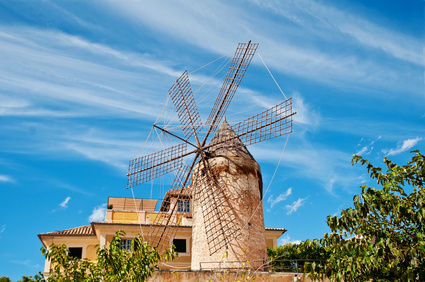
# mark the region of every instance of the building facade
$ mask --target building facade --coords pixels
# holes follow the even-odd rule
[[[108,208],[106,211],[105,221],[101,222],[92,222],[91,224],[60,231],[37,234],[43,245],[47,248],[52,244],[65,244],[69,249],[71,255],[92,260],[96,260],[96,245],[102,246],[109,244],[118,230],[124,230],[126,234],[124,239],[131,240],[139,234],[145,236],[148,234],[151,220],[162,213],[155,212],[156,207],[158,200],[108,197]],[[181,217],[180,224],[177,229],[173,242],[177,249],[179,257],[173,261],[165,264],[160,264],[160,268],[167,269],[191,269],[192,255],[192,203],[190,199],[175,204],[179,204],[179,211],[175,216]],[[282,228],[265,228],[265,246],[272,247],[277,245],[277,240],[286,230]],[[51,267],[50,260],[45,260],[44,275],[49,273]],[[124,241],[124,247],[128,244]]]

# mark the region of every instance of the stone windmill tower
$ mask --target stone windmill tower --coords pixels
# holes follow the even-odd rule
[[[218,263],[225,268],[233,266],[239,267],[244,262],[249,261],[251,267],[260,267],[267,256],[266,251],[265,232],[262,201],[262,177],[259,165],[239,138],[235,138],[236,134],[225,119],[212,139],[211,144],[220,143],[207,149],[207,168],[212,172],[215,182],[219,188],[214,194],[215,198],[209,197],[209,188],[204,181],[203,173],[206,169],[201,161],[194,168],[192,179],[193,202],[192,256],[191,269],[196,270],[202,268],[216,268]],[[220,240],[234,237],[225,246],[210,255],[208,234],[224,234]],[[216,200],[222,202],[224,198],[226,202],[225,205],[230,208],[231,212],[227,212],[227,217],[223,216],[221,222],[210,222],[218,219],[209,216],[217,206],[209,202]],[[206,231],[212,228],[221,228],[227,221],[233,221],[233,228],[228,230],[224,233]],[[237,236],[233,237],[229,232],[238,232]],[[223,199],[217,199],[218,194]],[[221,142],[225,140],[231,140],[228,142]],[[207,210],[202,208],[208,206]]]

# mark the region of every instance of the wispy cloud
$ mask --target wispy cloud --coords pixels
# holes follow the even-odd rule
[[[287,210],[287,214],[289,215],[297,211],[300,207],[304,205],[306,198],[299,198],[299,199],[295,201],[291,204],[290,205],[286,205],[285,207]]]
[[[100,222],[105,220],[106,206],[107,206],[106,204],[102,204],[102,205],[97,206],[93,209],[92,214],[88,217],[88,221],[91,222]]]
[[[59,206],[65,209],[68,208],[68,203],[71,198],[71,197],[68,196],[64,201],[59,204]]]
[[[15,180],[9,176],[7,175],[0,175],[0,182],[13,182],[11,183],[15,182]]]
[[[278,196],[275,199],[272,194],[268,199],[267,202],[270,203],[270,209],[271,209],[277,204],[287,199],[292,193],[292,187],[291,187],[286,190],[286,191],[282,193]]]
[[[154,29],[173,38],[219,54],[225,53],[233,48],[231,43],[237,41],[242,42],[251,37],[262,44],[261,53],[267,63],[273,68],[286,73],[332,85],[345,89],[349,87],[365,88],[370,86],[388,89],[397,89],[419,93],[422,77],[421,72],[413,72],[400,63],[398,69],[389,68],[386,61],[375,59],[381,56],[370,56],[370,48],[379,55],[384,51],[389,56],[389,60],[402,60],[406,64],[423,64],[421,47],[422,41],[400,34],[356,16],[347,11],[340,11],[335,8],[305,1],[299,3],[285,2],[264,3],[259,1],[252,1],[268,11],[274,11],[279,17],[261,18],[263,25],[258,25],[258,21],[252,22],[247,10],[242,10],[231,2],[190,3],[175,2],[171,5],[158,2],[148,4],[139,2],[125,3],[111,2],[115,9],[141,25]],[[289,28],[282,28],[288,20],[297,23]],[[335,45],[344,46],[344,53],[334,48]],[[419,84],[402,83],[413,79]],[[235,22],[239,23],[236,28],[228,29]],[[271,34],[269,30],[276,30],[279,37],[275,33]],[[303,34],[302,39],[298,34]],[[219,20],[216,14],[220,14]]]
[[[304,0],[277,2],[267,2],[253,0],[254,3],[263,8],[273,12],[300,26],[306,32],[310,31],[313,36],[325,37],[325,31],[333,33],[333,40],[348,40],[342,35],[347,35],[354,39],[360,44],[381,50],[394,57],[416,64],[422,65],[425,63],[421,55],[421,44],[419,40],[391,30],[386,26],[382,26],[377,23],[353,13],[349,10],[343,10],[328,4],[324,5],[318,2],[313,2]]]
[[[319,113],[308,103],[306,103],[304,99],[301,95],[300,93],[296,92],[292,94],[293,104],[293,108],[296,113],[294,117],[294,122],[299,123],[303,125],[307,125],[313,128],[317,127],[320,123],[321,118]]]
[[[294,244],[300,244],[301,242],[301,240],[292,239],[289,235],[285,235],[278,239],[278,246],[280,245],[289,244],[287,243]]]
[[[295,169],[293,177],[307,178],[317,180],[326,191],[335,196],[335,185],[340,189],[349,188],[352,186],[356,187],[358,179],[358,175],[353,170],[350,161],[350,153],[346,153],[333,148],[331,149],[309,143],[307,141],[298,139],[295,141],[290,139],[290,144],[295,144],[293,148],[285,150],[282,160],[282,165]],[[278,162],[281,154],[282,144],[278,146],[274,143],[270,142],[261,146],[251,147],[250,150],[254,157],[259,161]]]
[[[143,144],[140,137],[144,132],[144,128],[136,128],[136,130],[130,126],[124,127],[123,125],[120,129],[110,128],[99,123],[94,126],[83,126],[72,121],[62,121],[60,125],[53,122],[44,121],[44,122],[19,123],[7,125],[0,125],[0,130],[5,130],[16,135],[27,135],[29,130],[32,136],[30,145],[26,140],[6,140],[7,144],[8,152],[23,154],[38,154],[51,155],[52,158],[62,157],[73,158],[85,158],[102,162],[117,168],[121,171],[125,170],[128,164],[128,159],[136,156]],[[81,192],[87,194],[86,192],[77,187],[74,187],[60,181],[56,181],[55,185],[68,190]],[[3,181],[8,180],[5,175]]]
[[[376,140],[373,140],[366,145],[365,144],[364,146],[359,143],[358,146],[362,147],[354,154],[361,156],[368,155],[372,152],[374,148],[373,146],[376,141],[382,138],[381,137],[380,135]],[[364,142],[364,140],[362,137],[361,144],[363,140]]]
[[[64,201],[63,201],[57,205],[59,205],[59,208],[51,210],[53,211],[51,212],[55,212],[59,210],[66,210],[68,207],[68,202],[70,201],[71,197],[69,197],[69,196],[65,198]]]
[[[79,116],[104,115],[105,111],[120,116],[143,115],[152,119],[157,116],[152,109],[159,109],[163,106],[158,100],[156,95],[150,95],[154,90],[151,82],[156,72],[176,77],[179,72],[168,67],[161,61],[150,59],[138,54],[116,50],[78,37],[58,32],[42,30],[31,28],[16,28],[6,27],[4,32],[0,33],[0,50],[2,54],[3,66],[0,70],[1,89],[3,93],[11,93],[0,106],[0,115],[45,116]],[[72,51],[80,50],[79,56],[73,56]],[[140,87],[145,90],[140,94]]]
[[[2,238],[1,234],[6,230],[6,224],[3,224],[0,229],[0,240]]]
[[[396,155],[406,151],[414,147],[417,143],[423,139],[424,138],[416,137],[418,138],[408,139],[403,141],[398,144],[397,148],[393,148],[388,150],[383,150],[383,153],[387,155],[387,156]]]

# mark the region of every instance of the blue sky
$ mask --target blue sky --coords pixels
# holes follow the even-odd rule
[[[288,228],[280,243],[321,237],[327,231],[326,216],[333,215],[350,206],[359,186],[368,182],[366,169],[350,165],[351,155],[357,152],[379,166],[385,156],[402,164],[411,158],[410,149],[425,150],[424,21],[424,1],[324,1],[222,1],[0,1],[0,189],[2,197],[0,224],[0,274],[16,279],[42,271],[44,263],[37,234],[79,226],[101,219],[108,196],[132,197],[131,190],[125,189],[128,160],[138,155],[167,99],[167,91],[184,70],[191,72],[232,51],[238,43],[250,40],[260,43],[258,51],[286,95],[292,98],[296,114],[292,135],[248,147],[262,168],[264,182],[264,205],[266,226]],[[262,111],[284,99],[269,75],[260,58],[256,55],[227,113],[227,120],[231,123]],[[135,197],[160,197],[170,182],[166,179],[134,188]],[[213,78],[210,93],[195,95],[203,119],[218,92],[218,82]],[[190,75],[193,90],[197,89],[210,77],[212,65]],[[287,145],[273,181],[271,181],[287,139]],[[167,120],[175,123],[172,115]]]

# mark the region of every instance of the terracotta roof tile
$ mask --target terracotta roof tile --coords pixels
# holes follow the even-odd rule
[[[69,229],[60,231],[57,231],[45,233],[40,233],[39,236],[62,235],[61,236],[71,235],[84,236],[90,236],[95,235],[94,233],[91,225],[84,225],[86,226],[82,226]]]

